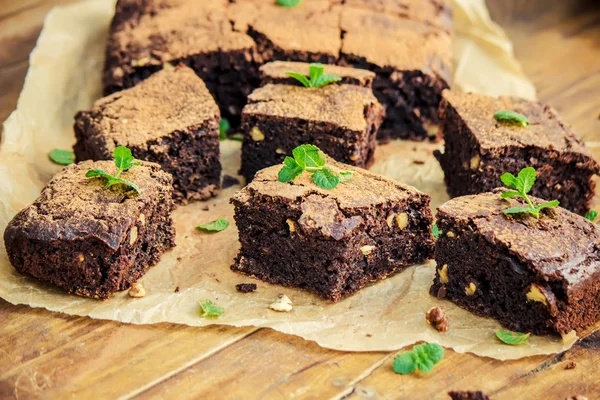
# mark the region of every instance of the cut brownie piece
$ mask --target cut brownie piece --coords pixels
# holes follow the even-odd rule
[[[205,82],[208,88],[217,100],[223,116],[234,122],[239,122],[239,116],[247,95],[258,83],[258,71],[254,62],[255,44],[251,37],[243,33],[233,31],[231,24],[227,17],[227,0],[200,1],[192,0],[119,0],[109,36],[104,77],[104,90],[106,94],[133,86],[150,75],[162,69],[165,64],[177,65],[181,62],[191,67]]]
[[[299,81],[294,78],[289,76],[286,72],[294,72],[309,76],[309,63],[286,61],[275,61],[262,65],[259,70],[261,77],[261,85],[263,86],[269,83],[281,84],[302,85]],[[367,70],[354,68],[343,67],[332,65],[325,65],[326,73],[336,75],[342,79],[335,84],[350,84],[370,88],[376,75],[372,72]]]
[[[235,207],[235,219],[239,232],[241,248],[232,269],[256,277],[265,281],[309,290],[326,299],[336,301],[355,292],[371,282],[381,279],[410,265],[422,262],[431,256],[433,241],[431,233],[432,216],[429,207],[430,197],[413,188],[358,168],[348,166],[328,159],[328,167],[334,170],[352,170],[354,177],[331,190],[322,189],[312,182],[310,174],[304,173],[290,183],[279,182],[277,176],[282,165],[270,167],[259,172],[252,183],[236,194],[231,200]]]
[[[34,203],[18,213],[8,225],[4,234],[4,239],[9,259],[17,271],[62,288],[70,293],[95,298],[108,298],[111,293],[126,289],[144,275],[148,268],[158,262],[163,252],[174,246],[174,230],[171,219],[172,201],[172,178],[156,164],[144,162],[121,174],[123,178],[135,183],[140,189],[139,195],[122,185],[115,185],[108,189],[104,188],[106,181],[98,178],[85,178],[86,172],[91,169],[101,169],[111,174],[115,174],[117,169],[112,161],[85,162],[68,166],[51,180]]]
[[[249,182],[258,170],[283,162],[286,155],[291,155],[293,149],[301,144],[312,143],[321,148],[336,160],[363,167],[369,167],[373,162],[377,131],[382,121],[384,112],[382,107],[369,89],[351,85],[331,85],[320,88],[308,88],[296,86],[269,84],[254,91],[248,98],[249,104],[244,108],[242,118],[242,128],[244,133],[240,174]]]
[[[514,199],[504,200],[500,198],[503,188],[493,192],[456,198],[438,207],[437,224],[442,233],[437,242],[435,253],[437,271],[430,294],[440,297],[445,297],[462,307],[480,315],[495,318],[504,326],[515,331],[541,334],[553,332],[564,333],[584,329],[600,319],[600,229],[588,220],[562,208],[546,209],[538,219],[522,214],[504,215],[502,210],[524,204]],[[532,198],[535,205],[544,200]]]
[[[98,100],[90,111],[80,111],[75,118],[75,132],[77,141],[74,147],[77,160],[102,160],[111,159],[114,148],[120,145],[130,148],[135,158],[159,163],[165,170],[173,175],[174,197],[177,203],[185,204],[190,201],[203,200],[218,194],[220,187],[221,164],[219,158],[219,109],[203,82],[188,67],[178,66],[157,73],[137,86]]]
[[[582,215],[588,210],[595,191],[595,183],[591,178],[600,172],[600,168],[582,142],[551,108],[540,103],[506,97],[496,98],[476,94],[445,91],[440,109],[445,146],[444,154],[438,151],[434,153],[444,171],[448,192],[451,197],[485,192],[502,185],[499,177],[505,172],[516,173],[526,166],[535,167],[538,177],[531,193],[535,196],[550,200],[558,199],[562,207]],[[500,110],[511,110],[525,115],[529,120],[530,126],[513,125],[497,122],[493,115]]]
[[[386,119],[378,134],[382,140],[397,138],[420,140],[429,139],[438,140],[438,108],[442,91],[448,87],[451,80],[451,35],[444,30],[421,23],[375,11],[344,7],[341,16],[341,25],[344,35],[341,51],[341,63],[370,70],[378,73],[373,85],[374,94],[386,108]]]

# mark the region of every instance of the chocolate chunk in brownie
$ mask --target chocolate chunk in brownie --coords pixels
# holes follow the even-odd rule
[[[263,86],[269,83],[297,85],[302,85],[298,80],[288,75],[288,71],[302,74],[308,77],[309,71],[310,63],[287,61],[274,61],[263,65],[259,68],[261,79],[261,85]],[[367,70],[347,67],[342,67],[334,65],[324,65],[324,73],[336,75],[342,79],[334,84],[350,84],[370,88],[376,75],[372,72]]]
[[[256,291],[257,287],[257,285],[252,283],[242,283],[236,285],[236,289],[238,292],[245,293],[250,293]]]
[[[74,147],[77,160],[102,160],[111,159],[114,148],[120,145],[129,147],[135,158],[159,163],[165,170],[173,175],[174,198],[177,203],[185,204],[190,201],[203,200],[219,193],[221,168],[219,157],[219,109],[203,82],[190,68],[180,65],[159,72],[133,88],[122,91],[98,100],[90,110],[79,112],[75,118],[75,132],[77,141]]]
[[[480,391],[449,391],[448,394],[452,400],[490,400],[490,398],[484,393]]]
[[[378,74],[373,84],[374,94],[386,108],[386,119],[379,132],[380,139],[400,138],[418,140],[438,140],[438,108],[442,91],[448,87],[451,80],[451,45],[450,36],[446,31],[421,23],[373,11],[345,7],[342,12],[341,23],[344,34],[341,56],[342,63],[374,71]]]
[[[442,233],[437,241],[435,255],[437,271],[430,293],[450,300],[460,306],[480,315],[494,318],[507,328],[514,331],[542,334],[554,332],[565,333],[586,328],[600,319],[600,228],[586,219],[562,208],[546,209],[538,220],[527,214],[504,215],[503,209],[525,205],[514,198],[505,200],[500,198],[503,188],[492,192],[455,198],[439,207],[437,215],[437,224]],[[532,198],[535,205],[544,200]]]
[[[434,153],[444,171],[448,192],[451,197],[486,192],[503,185],[499,178],[505,172],[516,174],[524,167],[531,166],[537,170],[537,179],[531,193],[535,196],[549,200],[558,199],[562,207],[582,215],[588,210],[595,191],[594,175],[599,173],[600,168],[584,144],[550,107],[539,103],[516,98],[501,97],[497,98],[474,94],[445,91],[440,110],[445,146],[444,154],[438,151]],[[515,125],[498,122],[493,115],[500,110],[511,110],[525,115],[531,123],[527,126]]]
[[[288,85],[269,84],[254,91],[248,98],[249,104],[243,109],[242,120],[242,129],[244,133],[240,174],[249,182],[258,170],[283,162],[286,155],[291,155],[294,148],[302,144],[309,143],[315,144],[336,160],[361,167],[367,167],[373,164],[377,130],[382,121],[384,112],[382,107],[369,89],[351,85],[330,85],[320,88],[310,88]]]
[[[307,172],[290,183],[279,182],[277,176],[282,164],[259,171],[251,184],[232,197],[241,248],[232,269],[269,282],[309,290],[326,299],[336,301],[359,290],[369,283],[382,279],[410,265],[422,262],[431,256],[433,245],[431,231],[432,219],[429,196],[413,188],[364,170],[336,162],[329,158],[326,165],[334,170],[353,170],[353,179],[339,184],[335,189],[325,190],[315,185]]]
[[[175,232],[171,221],[172,199],[172,178],[156,164],[145,162],[122,173],[121,177],[135,183],[140,189],[139,195],[120,184],[105,189],[106,180],[96,178],[85,178],[86,172],[91,169],[101,169],[111,174],[117,173],[117,169],[112,161],[87,161],[68,166],[51,180],[34,203],[18,213],[8,225],[4,234],[4,239],[9,260],[17,271],[62,288],[68,292],[83,296],[105,299],[113,292],[127,289],[143,275],[149,267],[157,263],[164,251],[175,246]]]
[[[258,72],[254,62],[255,44],[251,37],[243,33],[234,31],[227,15],[228,2],[224,0],[198,1],[194,0],[119,0],[109,36],[104,77],[104,90],[106,95],[133,86],[161,69],[167,64],[177,65],[182,62],[192,68],[203,79],[219,105],[223,116],[232,122],[239,121],[239,116],[247,95],[258,83]]]

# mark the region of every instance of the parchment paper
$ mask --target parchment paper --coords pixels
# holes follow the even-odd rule
[[[240,186],[227,189],[218,199],[178,208],[175,213],[178,247],[166,254],[160,264],[152,268],[141,280],[148,294],[142,299],[132,299],[124,291],[104,302],[70,295],[17,274],[9,264],[3,242],[0,248],[0,296],[10,302],[72,314],[139,324],[170,322],[198,326],[213,324],[266,327],[312,340],[327,348],[356,351],[394,350],[422,340],[439,343],[460,352],[470,352],[499,359],[510,359],[562,351],[570,347],[576,338],[574,333],[565,338],[533,337],[523,346],[502,345],[495,339],[494,330],[500,326],[494,321],[477,317],[445,301],[440,301],[427,294],[435,271],[433,262],[412,267],[388,279],[371,286],[337,304],[328,303],[306,292],[267,284],[232,272],[229,267],[238,249],[237,231],[234,225],[220,233],[208,234],[195,231],[194,226],[221,216],[232,221],[232,209],[227,200]],[[17,108],[4,125],[4,142],[0,150],[0,228],[2,232],[15,213],[33,201],[45,183],[59,168],[46,159],[51,148],[68,148],[73,144],[72,119],[76,110],[88,107],[100,94],[100,77],[107,29],[114,7],[112,0],[101,0],[54,9],[48,16],[37,46],[31,56],[31,65]],[[483,0],[455,0],[457,73],[455,87],[491,94],[513,94],[531,98],[535,96],[534,88],[523,76],[511,53],[510,44],[501,30],[490,22]],[[373,170],[412,185],[432,195],[434,208],[447,199],[440,169],[431,152],[437,145],[408,142],[393,142],[378,149]],[[440,304],[449,316],[450,330],[443,335],[425,323],[425,311]],[[222,142],[222,160],[226,174],[236,175],[239,159],[239,142]],[[203,319],[199,314],[198,300],[210,298],[225,308],[226,314],[217,320]],[[289,313],[276,313],[267,307],[282,292],[292,299],[295,308]],[[243,282],[256,282],[259,290],[251,294],[237,294],[234,285]]]

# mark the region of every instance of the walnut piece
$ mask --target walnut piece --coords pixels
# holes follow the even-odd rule
[[[440,282],[443,284],[449,283],[447,282],[449,281],[448,274],[448,265],[446,264],[445,263],[439,271],[438,270]]]
[[[288,312],[292,310],[293,309],[293,305],[291,300],[286,295],[282,294],[280,294],[278,299],[269,305],[269,308],[275,311],[282,312]]]
[[[137,283],[133,283],[130,288],[128,292],[129,296],[132,297],[136,298],[140,298],[144,297],[146,293],[144,288],[141,284]]]
[[[251,138],[255,141],[261,141],[265,139],[265,138],[264,134],[256,127],[253,127],[250,133]]]
[[[360,249],[363,254],[364,255],[368,255],[372,253],[375,248],[375,246],[371,245],[364,245],[366,246],[362,246]]]
[[[477,288],[475,284],[472,282],[466,287],[465,288],[465,294],[469,296],[473,296],[475,293]]]
[[[548,305],[548,303],[545,295],[542,289],[535,284],[531,284],[530,288],[526,295],[528,301],[539,302],[544,303],[542,304]]]
[[[446,317],[444,312],[441,308],[437,307],[432,307],[426,314],[426,321],[430,324],[437,330],[441,332],[446,332],[449,326],[447,317]]]

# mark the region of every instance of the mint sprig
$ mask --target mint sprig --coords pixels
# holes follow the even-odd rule
[[[410,374],[418,369],[425,373],[431,372],[436,364],[444,357],[444,349],[439,344],[425,343],[413,347],[411,351],[398,354],[393,362],[393,371],[400,374]]]
[[[584,218],[588,219],[589,221],[594,222],[596,219],[598,215],[598,212],[594,210],[589,210],[584,216]]]
[[[216,318],[223,315],[225,311],[224,308],[219,306],[212,301],[207,299],[206,299],[199,302],[201,310],[200,314],[203,317],[212,318]]]
[[[218,219],[212,221],[206,224],[201,224],[196,226],[196,229],[206,231],[214,232],[218,232],[222,231],[228,227],[230,222],[222,218],[218,218]]]
[[[297,6],[298,5],[303,1],[301,0],[277,0],[277,4],[284,7],[288,8],[292,8]]]
[[[559,200],[554,200],[542,203],[543,204],[534,205],[527,195],[535,183],[536,177],[536,172],[534,168],[530,167],[526,167],[521,170],[516,177],[510,173],[504,173],[501,177],[501,181],[508,187],[516,189],[516,191],[506,191],[501,194],[501,198],[505,199],[515,197],[521,197],[527,202],[528,206],[520,207],[512,207],[504,210],[503,213],[507,215],[512,214],[528,213],[537,219],[540,217],[540,210],[547,208],[556,208],[559,204]]]
[[[500,110],[494,114],[494,118],[498,121],[504,123],[516,125],[527,126],[529,125],[529,119],[524,115],[511,110]]]
[[[64,165],[69,165],[75,163],[75,156],[73,152],[68,150],[57,149],[53,149],[49,154],[50,160],[57,164]]]
[[[519,345],[526,342],[530,335],[529,333],[525,334],[526,333],[515,332],[507,330],[503,330],[497,329],[495,333],[498,339],[502,341],[503,343],[511,345]]]
[[[141,165],[141,162],[135,160],[130,150],[124,146],[117,146],[113,152],[114,161],[116,166],[118,169],[117,173],[113,175],[99,169],[92,169],[88,171],[85,176],[89,178],[103,178],[107,180],[105,187],[106,189],[116,184],[122,184],[129,187],[139,193],[141,192],[138,186],[132,182],[122,178],[120,178],[120,174],[125,171],[126,171],[135,166]]]
[[[433,238],[438,239],[442,232],[437,225],[438,224],[433,224],[432,229]]]
[[[228,135],[227,134],[231,127],[229,121],[226,119],[221,119],[219,122],[219,137],[220,141],[223,141],[228,139]]]
[[[309,75],[308,79],[305,75],[299,73],[293,72],[286,72],[287,75],[294,78],[303,84],[306,88],[319,88],[341,80],[341,77],[331,74],[325,74],[323,64],[319,63],[311,63],[309,66]]]
[[[283,163],[284,164],[278,174],[278,180],[285,183],[293,181],[305,171],[312,174],[312,180],[318,186],[324,189],[334,189],[340,183],[352,179],[353,171],[344,171],[336,172],[325,166],[327,160],[325,154],[316,146],[308,144],[304,144],[295,148],[292,152],[293,157],[286,156]]]

